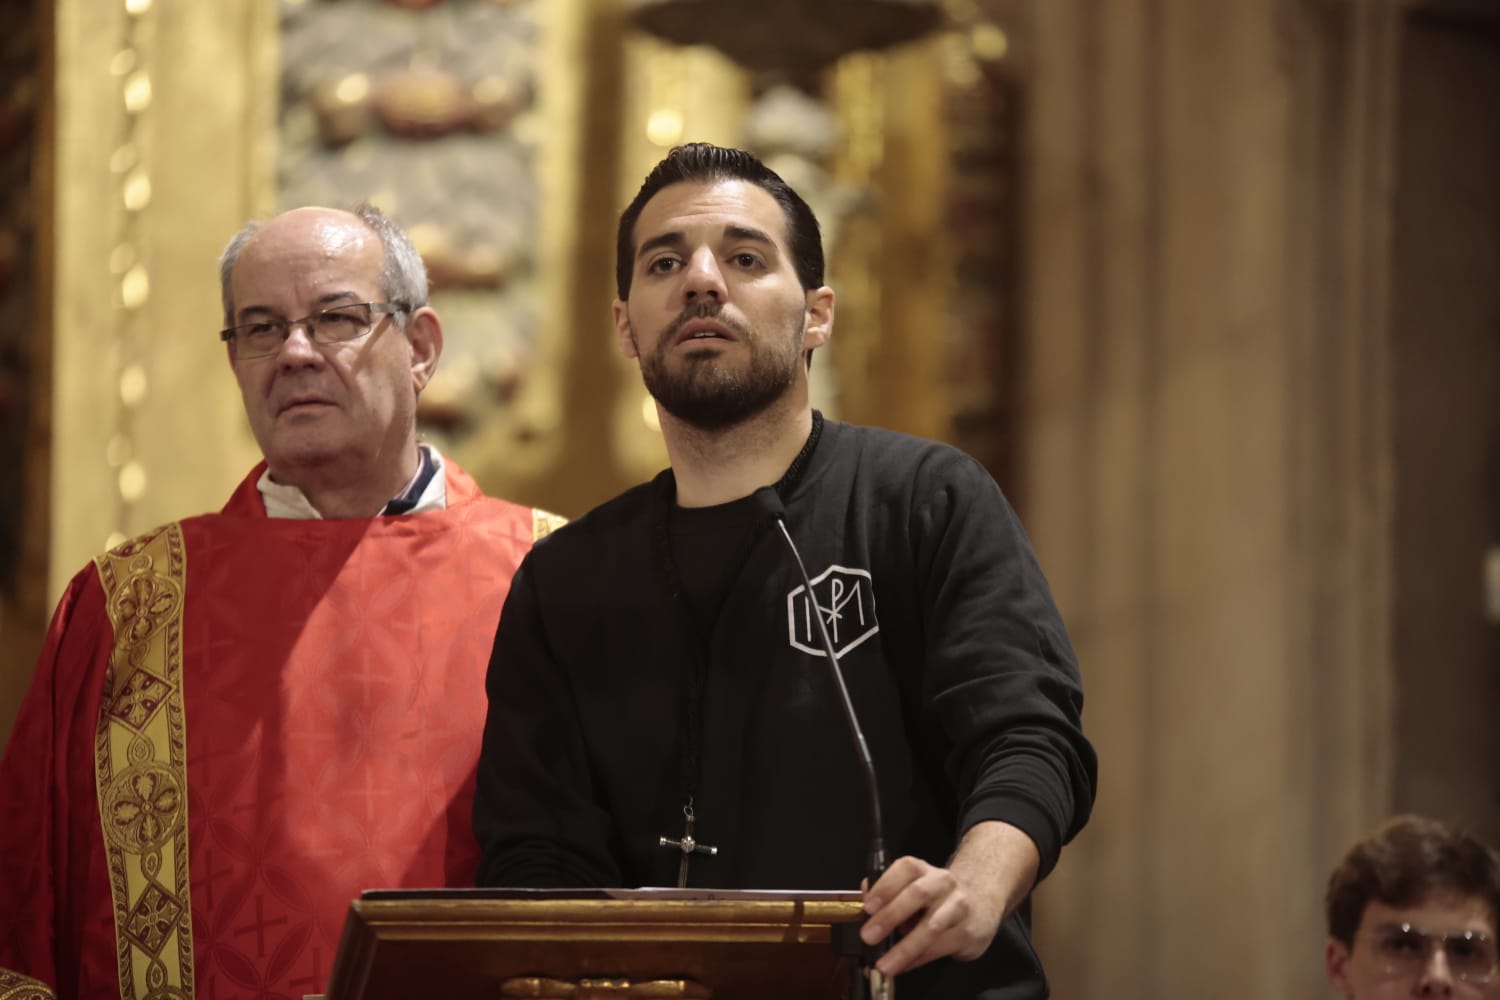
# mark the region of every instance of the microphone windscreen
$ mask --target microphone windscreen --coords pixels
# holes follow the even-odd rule
[[[784,505],[774,486],[763,486],[750,496],[754,504],[764,515],[766,521],[785,520],[786,512]]]

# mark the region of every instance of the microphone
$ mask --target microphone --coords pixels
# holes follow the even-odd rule
[[[868,884],[872,886],[886,869],[888,862],[884,843],[882,814],[874,764],[839,665],[837,656],[803,561],[785,523],[785,507],[775,489],[768,486],[757,490],[753,497],[768,519],[774,521],[797,569],[815,613],[811,617],[816,623],[816,628],[851,736],[866,784],[871,823],[871,839],[867,862]]]
[[[839,665],[835,650],[804,563],[785,523],[785,507],[774,487],[763,487],[753,494],[756,503],[776,525],[802,581],[813,610],[812,615],[848,727],[853,740],[866,785],[871,819],[871,840],[867,861],[868,886],[873,886],[888,865],[883,836],[883,823],[874,764]],[[894,1000],[894,982],[882,974],[874,965],[875,960],[889,948],[893,937],[889,937],[874,946],[866,947],[852,931],[841,940],[835,935],[835,949],[843,954],[860,954],[862,958],[862,973],[855,973],[850,982],[850,1000]]]

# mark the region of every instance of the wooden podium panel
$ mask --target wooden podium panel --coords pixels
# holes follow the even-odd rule
[[[441,997],[446,1000],[544,998],[564,1000],[665,1000],[710,997],[714,1000],[826,1000],[847,995],[854,961],[834,954],[832,925],[863,920],[859,893],[627,890],[587,893],[497,890],[368,893],[352,903],[328,987],[328,1000],[390,1000]]]

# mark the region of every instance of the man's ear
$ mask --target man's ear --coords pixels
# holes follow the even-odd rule
[[[832,288],[824,286],[806,292],[805,325],[803,348],[804,353],[827,344],[832,334],[835,310],[835,294]]]
[[[1353,998],[1353,989],[1348,977],[1347,967],[1350,957],[1350,950],[1343,942],[1330,936],[1325,947],[1325,976],[1330,987],[1336,994],[1349,1000]]]
[[[628,315],[628,302],[621,300],[615,300],[612,307],[612,313],[618,343],[623,354],[626,358],[635,359],[639,356],[637,347]]]
[[[435,373],[443,346],[443,330],[438,314],[430,308],[422,307],[412,314],[405,331],[412,348],[412,372],[415,390],[419,392],[426,386]]]

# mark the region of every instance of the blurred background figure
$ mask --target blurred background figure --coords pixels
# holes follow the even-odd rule
[[[1436,820],[1403,815],[1392,820],[1352,847],[1330,877],[1325,901],[1329,934],[1325,954],[1328,983],[1339,996],[1352,1000],[1409,997],[1492,997],[1500,994],[1497,929],[1500,925],[1500,855],[1479,841]]]

